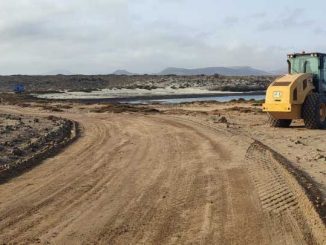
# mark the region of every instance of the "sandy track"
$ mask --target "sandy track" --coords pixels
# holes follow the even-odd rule
[[[46,243],[129,244],[172,244],[179,243],[234,244],[314,244],[324,235],[313,231],[313,227],[307,222],[304,210],[301,210],[299,200],[284,177],[278,171],[271,172],[263,167],[264,175],[260,176],[254,173],[252,165],[262,166],[260,151],[248,151],[253,143],[243,138],[222,133],[185,120],[159,116],[146,116],[131,114],[67,114],[63,116],[80,122],[82,129],[82,137],[56,157],[47,160],[41,165],[7,183],[0,186],[0,241],[23,243]],[[265,198],[267,186],[265,176],[269,177],[268,181],[280,178],[280,186],[285,186],[285,190],[279,189]],[[268,199],[277,206],[270,211],[269,205],[263,202]],[[284,194],[288,195],[278,202],[277,197]],[[283,212],[274,212],[277,208]],[[291,202],[286,202],[289,195]]]

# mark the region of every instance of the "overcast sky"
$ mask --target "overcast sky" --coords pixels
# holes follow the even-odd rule
[[[286,66],[286,54],[295,51],[317,51],[326,52],[326,23],[325,18],[326,0],[275,0],[271,1],[261,0],[85,0],[0,0],[0,74],[43,74],[53,70],[68,70],[74,73],[94,74],[109,73],[117,69],[126,69],[132,72],[147,73],[157,72],[169,66],[190,68],[212,66],[238,66],[247,65],[267,70],[279,69]]]

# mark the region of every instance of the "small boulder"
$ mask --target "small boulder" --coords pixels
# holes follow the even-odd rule
[[[225,116],[223,116],[218,119],[218,123],[228,123],[228,121]]]

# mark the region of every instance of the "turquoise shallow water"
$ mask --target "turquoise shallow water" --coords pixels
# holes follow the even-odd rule
[[[168,99],[159,99],[139,100],[131,100],[123,103],[134,104],[148,104],[155,103],[170,104],[174,104],[190,102],[203,101],[210,101],[227,102],[233,100],[241,99],[249,100],[253,99],[257,100],[261,100],[265,99],[265,95],[252,95],[241,94],[237,95],[231,95],[221,96],[203,97],[197,96],[199,97],[191,98],[175,98],[171,99],[167,98]]]

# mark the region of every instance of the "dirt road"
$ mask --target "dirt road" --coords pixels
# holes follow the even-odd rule
[[[78,121],[82,129],[81,138],[58,155],[48,160],[26,173],[0,186],[0,241],[4,243],[49,243],[64,244],[178,244],[182,243],[213,244],[313,244],[323,242],[325,229],[314,212],[288,175],[282,171],[270,154],[262,149],[249,139],[210,128],[190,121],[162,115],[67,113],[62,116]]]

